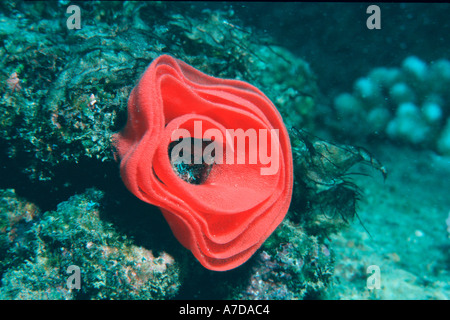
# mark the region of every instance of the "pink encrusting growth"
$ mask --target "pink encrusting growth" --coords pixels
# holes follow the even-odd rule
[[[140,199],[160,208],[176,237],[206,268],[219,271],[232,269],[247,261],[282,221],[288,210],[292,196],[293,180],[293,162],[289,136],[279,112],[269,99],[258,89],[244,81],[222,79],[209,76],[181,61],[164,54],[153,61],[131,93],[128,102],[128,119],[125,128],[114,136],[114,143],[120,164],[121,177],[129,190]],[[208,136],[218,150],[227,150],[226,144],[233,144],[229,150],[238,150],[239,139],[225,139],[227,131],[240,129],[244,132],[277,132],[276,142],[273,135],[269,138],[264,150],[253,150],[264,146],[260,144],[247,145],[235,158],[233,162],[214,163],[208,168],[207,177],[196,185],[180,178],[181,164],[176,171],[169,151],[174,142],[173,132],[181,129],[195,141]],[[275,157],[279,166],[272,174],[260,174],[271,165],[267,160],[252,156],[252,152]],[[217,133],[213,140],[208,131]]]
[[[20,79],[18,78],[18,74],[15,72],[13,72],[6,81],[8,88],[12,91],[10,92],[19,91],[22,89],[20,85]]]

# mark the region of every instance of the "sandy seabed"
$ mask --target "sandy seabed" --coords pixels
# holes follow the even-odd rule
[[[384,182],[381,175],[364,167],[354,168],[371,176],[354,176],[354,180],[361,188],[363,197],[358,206],[358,213],[364,227],[356,220],[346,231],[332,237],[331,242],[336,255],[335,278],[332,294],[336,299],[450,299],[450,234],[447,230],[446,220],[450,211],[450,157],[443,157],[432,152],[385,144],[376,146],[371,146],[371,150],[388,170],[388,178]],[[379,267],[379,289],[369,289],[367,280],[373,274],[366,271],[371,264]],[[369,287],[375,283],[369,281]]]

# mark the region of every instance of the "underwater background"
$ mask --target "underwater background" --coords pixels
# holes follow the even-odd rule
[[[450,75],[450,4],[441,3],[377,3],[378,13],[367,10],[371,3],[318,3],[55,1],[50,2],[0,1],[0,9],[0,263],[0,299],[415,299],[450,299]],[[280,225],[248,262],[228,272],[207,271],[177,240],[158,209],[134,197],[123,184],[110,140],[126,124],[128,96],[149,64],[161,54],[169,54],[212,76],[247,81],[265,93],[278,109],[290,133],[294,162],[294,189],[290,209]],[[80,28],[72,28],[74,10],[67,10],[71,4],[80,8]],[[73,277],[79,272],[80,283]]]

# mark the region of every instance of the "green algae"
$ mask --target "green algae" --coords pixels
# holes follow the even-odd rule
[[[74,196],[67,201],[60,203],[56,211],[45,212],[26,232],[29,236],[27,245],[30,252],[21,255],[23,260],[10,265],[3,275],[0,290],[0,298],[5,299],[158,299],[174,297],[180,285],[179,278],[179,267],[172,256],[164,252],[157,255],[150,250],[134,244],[132,240],[116,230],[113,225],[100,219],[102,191],[90,189],[83,194]],[[79,288],[69,288],[67,282],[71,274],[66,271],[71,266],[77,266],[81,271]],[[17,255],[17,250],[2,251],[6,259],[13,259],[12,255]]]

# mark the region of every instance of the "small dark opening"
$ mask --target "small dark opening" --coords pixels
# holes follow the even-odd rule
[[[170,161],[171,161],[172,168],[177,175],[183,180],[189,183],[199,185],[205,183],[209,175],[214,164],[214,161],[210,164],[205,162],[205,160],[203,156],[205,148],[214,141],[191,138],[185,138],[185,140],[180,139],[176,141],[171,142],[168,149]],[[172,151],[177,145],[179,149],[178,153],[178,157],[172,157]],[[194,148],[196,144],[201,146],[201,151]],[[215,157],[215,149],[213,149],[210,156]],[[191,152],[187,155],[182,154],[185,152]],[[183,146],[178,144],[183,143]],[[187,147],[190,143],[190,148]]]

